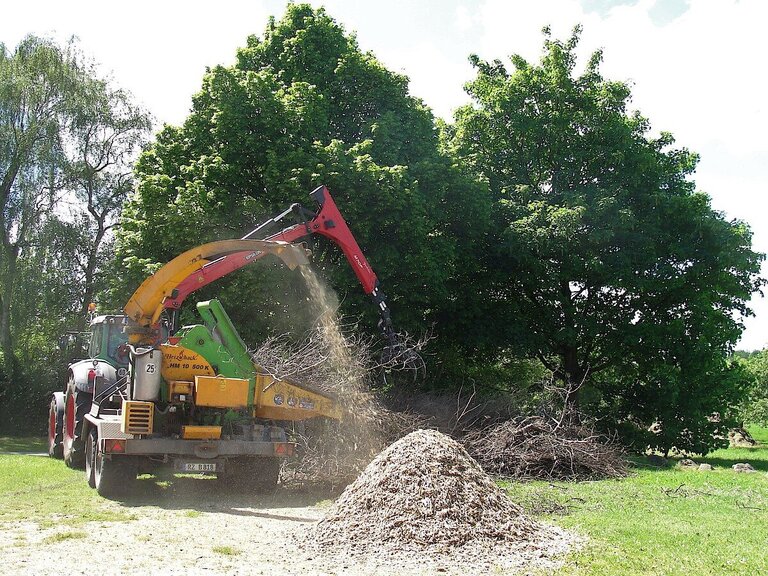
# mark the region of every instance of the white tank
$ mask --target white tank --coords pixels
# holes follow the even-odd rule
[[[162,353],[160,349],[150,348],[138,348],[132,350],[130,367],[132,387],[130,399],[144,401],[155,401],[159,400],[160,393]]]

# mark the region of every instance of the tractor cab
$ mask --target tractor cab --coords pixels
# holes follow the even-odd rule
[[[90,325],[91,335],[88,353],[88,358],[103,360],[116,368],[121,367],[126,367],[129,359],[127,349],[124,345],[128,343],[128,335],[124,330],[128,322],[128,317],[121,315],[104,315],[93,318]]]

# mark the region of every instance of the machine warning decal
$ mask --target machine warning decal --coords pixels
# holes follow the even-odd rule
[[[275,405],[282,405],[283,401],[283,397],[282,394],[276,394],[273,400]]]
[[[299,407],[303,409],[310,410],[314,410],[315,408],[315,403],[308,398],[301,398],[299,402]]]
[[[288,406],[293,407],[295,407],[297,403],[297,398],[293,396],[289,396],[287,402]]]

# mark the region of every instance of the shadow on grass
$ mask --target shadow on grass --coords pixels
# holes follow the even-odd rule
[[[627,459],[631,470],[667,470],[673,468],[676,463],[673,459],[666,459],[660,456],[655,456],[651,457],[642,455],[629,455]]]
[[[16,437],[2,436],[0,439],[0,453],[34,453],[47,452],[48,448],[46,438],[34,437]]]
[[[344,487],[316,486],[304,488],[280,486],[268,492],[256,493],[222,486],[214,477],[200,476],[175,476],[157,477],[144,475],[140,477],[128,493],[114,500],[124,506],[130,508],[140,508],[146,506],[155,506],[169,510],[191,510],[201,512],[215,512],[285,520],[300,522],[314,522],[316,519],[290,513],[291,509],[310,507],[324,501],[335,499]]]
[[[656,455],[634,455],[627,458],[631,468],[637,470],[653,470],[660,471],[674,469],[682,459],[692,459],[697,465],[704,463],[709,464],[715,468],[726,469],[732,469],[732,466],[738,463],[748,463],[757,471],[768,472],[768,444],[759,443],[753,447],[739,447],[720,450],[715,451],[712,456],[688,456],[676,455],[666,458]]]
[[[751,458],[749,454],[734,458],[728,458],[719,456],[713,457],[705,457],[695,458],[696,463],[706,463],[711,465],[716,468],[726,468],[731,469],[734,464],[741,463],[749,463],[755,470],[759,471],[768,472],[768,450],[764,447],[757,447],[748,449],[742,448],[742,450],[754,451],[755,457]]]

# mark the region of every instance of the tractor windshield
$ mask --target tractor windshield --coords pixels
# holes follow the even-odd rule
[[[123,325],[115,323],[110,323],[105,326],[108,332],[107,337],[107,354],[108,358],[118,364],[126,364],[128,359],[128,355],[119,348],[124,344],[127,343],[128,337],[123,331]]]

